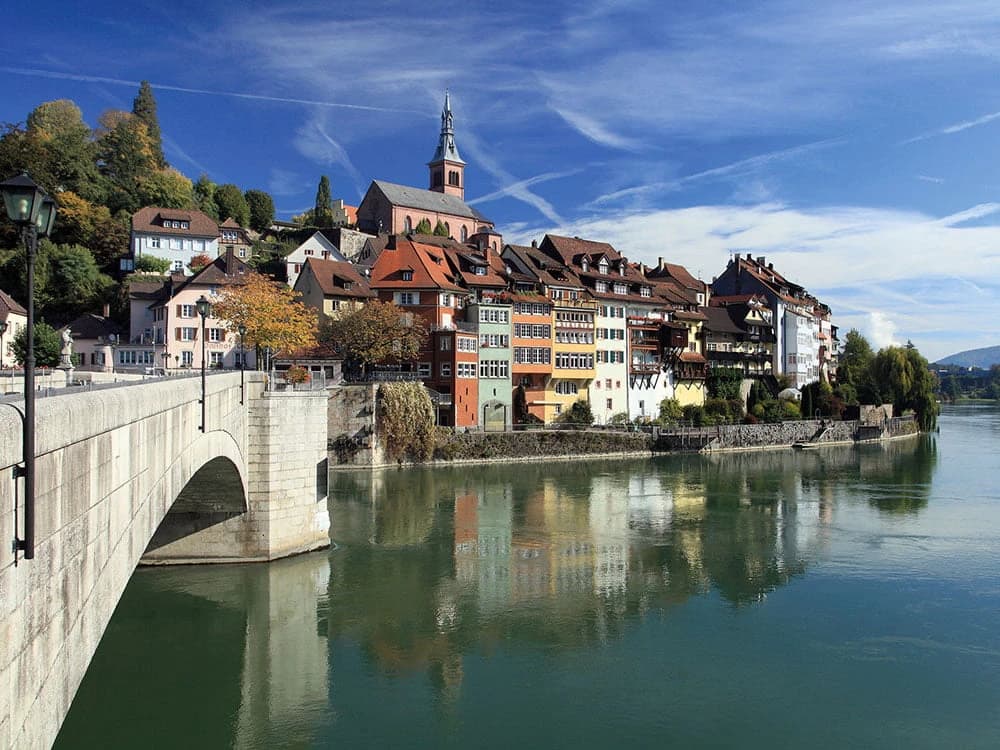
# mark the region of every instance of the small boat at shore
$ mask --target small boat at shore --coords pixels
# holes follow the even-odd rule
[[[814,450],[819,447],[817,443],[801,442],[792,443],[792,448],[796,450]]]

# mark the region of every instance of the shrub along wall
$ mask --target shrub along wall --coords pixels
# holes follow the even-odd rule
[[[438,430],[433,458],[437,460],[491,460],[614,453],[648,453],[652,447],[651,435],[642,434],[579,430],[544,431],[540,430],[505,433],[452,433],[447,430]]]

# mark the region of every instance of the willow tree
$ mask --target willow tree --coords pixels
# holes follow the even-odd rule
[[[213,315],[225,322],[225,326],[230,332],[237,333],[241,325],[245,326],[244,344],[266,350],[269,356],[279,352],[288,353],[316,346],[316,313],[298,300],[298,294],[291,289],[262,275],[250,272],[242,283],[229,285],[223,289],[218,299],[213,305]]]
[[[872,376],[887,400],[892,402],[895,414],[902,414],[910,409],[915,413],[921,430],[930,430],[935,426],[938,413],[938,406],[935,398],[936,376],[930,369],[928,362],[911,343],[904,347],[892,346],[881,349],[874,357],[871,364]]]

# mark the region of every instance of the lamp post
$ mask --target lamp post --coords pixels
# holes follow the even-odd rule
[[[56,203],[24,173],[0,184],[7,215],[11,221],[20,227],[26,252],[26,290],[27,304],[26,347],[24,381],[24,426],[22,432],[23,467],[16,470],[16,475],[24,477],[24,539],[17,539],[15,522],[15,550],[23,550],[25,559],[34,559],[35,443],[35,385],[34,374],[35,364],[34,341],[34,273],[38,236],[48,236],[53,226],[56,213]]]
[[[196,301],[196,307],[201,319],[201,419],[200,430],[204,433],[206,430],[206,355],[205,330],[206,318],[211,314],[211,305],[208,299],[203,295]]]
[[[109,334],[107,338],[111,351],[111,372],[114,376],[116,370],[115,369],[115,349],[118,342],[118,336],[115,334]]]
[[[240,359],[241,381],[241,395],[240,404],[244,406],[245,398],[245,357],[244,338],[246,331],[246,326],[243,324],[239,324],[238,329],[240,340]]]
[[[3,336],[7,329],[8,325],[7,321],[0,321],[0,371],[2,371],[4,350],[3,347]]]

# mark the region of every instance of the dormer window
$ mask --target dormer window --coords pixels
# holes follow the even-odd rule
[[[621,295],[627,294],[627,285],[622,283],[614,283],[614,293]]]
[[[583,258],[581,261],[581,269],[584,273],[589,271],[589,263],[587,259]]]
[[[651,297],[651,289],[648,287],[641,287],[640,292],[641,296],[644,297]]]
[[[189,222],[183,221],[185,222],[181,222],[181,228],[184,229],[189,229]]]
[[[486,276],[486,266],[474,266],[474,274],[478,276]]]
[[[345,291],[347,291],[351,290],[353,286],[353,282],[349,281],[344,281],[343,283],[343,287]]]
[[[599,272],[602,274],[607,274],[609,271],[609,265],[606,259],[602,258],[599,263]]]
[[[403,281],[412,281],[413,277],[413,271],[408,269],[401,271]]]

